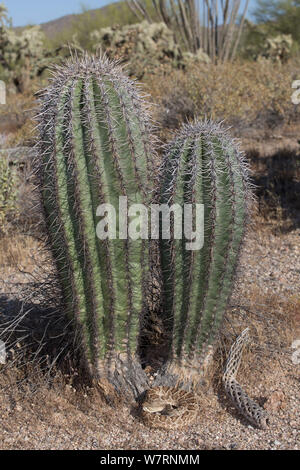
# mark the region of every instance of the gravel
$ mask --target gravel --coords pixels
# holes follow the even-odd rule
[[[13,387],[0,395],[0,415],[2,432],[0,436],[0,449],[186,449],[300,449],[299,365],[293,363],[290,355],[284,355],[279,362],[274,360],[266,359],[258,370],[251,363],[247,363],[247,358],[243,367],[247,372],[240,379],[250,395],[266,407],[270,413],[271,423],[267,430],[258,430],[247,423],[235,410],[225,396],[222,388],[213,386],[211,382],[207,382],[200,399],[200,411],[196,424],[185,429],[168,431],[148,429],[134,415],[133,408],[126,403],[120,403],[113,409],[108,406],[95,391],[83,392],[72,387],[60,384],[49,387],[42,383],[32,394],[25,386],[22,392]],[[294,295],[298,295],[299,245],[300,230],[277,236],[272,235],[267,229],[262,232],[251,233],[248,237],[243,251],[240,272],[232,302],[251,302],[249,295],[249,284],[256,286],[262,299],[272,295],[286,300]],[[300,338],[299,330],[294,330],[292,339]]]

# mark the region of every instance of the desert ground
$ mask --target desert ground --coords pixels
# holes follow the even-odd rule
[[[300,260],[299,177],[299,124],[267,132],[245,132],[241,144],[250,161],[257,190],[257,204],[243,249],[234,292],[231,298],[224,329],[216,345],[213,360],[206,373],[199,396],[199,414],[195,423],[183,429],[165,430],[147,428],[140,420],[136,403],[130,403],[122,396],[113,404],[109,404],[97,386],[84,383],[72,365],[66,367],[68,353],[50,337],[53,332],[44,332],[45,336],[60,352],[61,356],[53,361],[53,345],[49,352],[37,332],[51,321],[56,305],[48,285],[53,266],[42,236],[29,227],[25,231],[16,228],[0,240],[0,312],[2,333],[9,319],[23,317],[11,342],[6,365],[0,365],[0,410],[1,422],[0,449],[254,449],[299,449],[300,443],[299,362],[291,344],[300,337],[300,310],[299,287]],[[233,339],[247,326],[250,327],[252,342],[245,352],[238,379],[247,391],[269,414],[270,424],[266,430],[257,429],[248,423],[234,408],[224,392],[221,379],[226,353]],[[24,180],[24,167],[21,173],[24,185],[23,192],[28,198],[22,202],[29,205],[32,197],[30,183]]]

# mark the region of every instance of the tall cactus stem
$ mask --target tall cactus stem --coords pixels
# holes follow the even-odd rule
[[[117,222],[116,239],[98,239],[97,226],[100,220],[96,210],[100,204],[110,204],[116,212],[116,221],[120,221],[119,196],[127,197],[127,204],[142,203],[149,206],[152,196],[155,149],[152,125],[148,116],[147,105],[132,81],[127,78],[117,64],[104,57],[97,58],[86,55],[80,59],[74,57],[63,66],[55,67],[51,84],[40,95],[38,158],[40,185],[50,243],[61,282],[65,310],[81,330],[86,360],[92,374],[98,377],[105,374],[112,379],[117,358],[121,358],[125,370],[138,354],[140,329],[146,309],[147,293],[149,277],[149,253],[150,243],[143,239],[133,240],[120,235],[120,227]]]
[[[180,240],[175,239],[173,233],[170,240],[161,240],[161,257],[163,277],[164,303],[164,315],[172,332],[171,346],[169,364],[194,366],[198,370],[206,355],[209,347],[213,344],[220,329],[233,286],[234,276],[249,214],[252,194],[247,163],[237,145],[220,125],[210,121],[200,122],[196,121],[184,126],[176,137],[167,145],[163,160],[162,171],[161,203],[172,205],[176,204],[204,204],[204,246],[198,250],[187,250],[184,237]]]

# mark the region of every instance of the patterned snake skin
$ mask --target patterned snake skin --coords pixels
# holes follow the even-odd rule
[[[160,386],[151,388],[146,391],[142,406],[142,411],[141,416],[143,421],[147,426],[168,429],[173,429],[186,426],[192,424],[197,418],[199,407],[197,395],[192,392],[175,387]],[[227,394],[231,399],[234,405],[243,416],[250,422],[261,429],[265,429],[268,424],[268,417],[265,411],[249,397],[236,380],[236,376],[242,359],[242,354],[245,346],[249,341],[249,330],[247,327],[238,337],[230,349],[223,376],[223,383]]]
[[[246,328],[238,337],[230,349],[223,376],[223,381],[226,393],[231,399],[234,405],[243,416],[254,425],[262,429],[266,429],[269,423],[269,419],[266,412],[256,403],[250,398],[248,396],[237,381],[236,377],[241,361],[244,348],[247,343],[249,343],[249,328]]]

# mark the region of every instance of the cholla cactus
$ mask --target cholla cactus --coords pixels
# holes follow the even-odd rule
[[[121,28],[103,28],[99,31],[95,31],[91,32],[91,38],[94,44],[95,51],[100,46],[104,48],[109,57],[117,58],[124,62],[128,62],[127,72],[131,75],[141,78],[146,71],[150,72],[166,64],[177,67],[183,64],[182,60],[183,58],[179,47],[175,42],[173,33],[167,27],[164,23],[154,23],[150,24],[145,21],[138,24],[128,25]]]
[[[48,63],[44,43],[45,38],[44,34],[39,26],[33,26],[25,28],[22,32],[16,33],[7,17],[5,6],[0,11],[0,16],[2,20],[0,24],[0,69],[2,69],[0,73],[0,78],[8,82],[13,82],[17,89],[22,92],[28,86],[29,80],[37,76],[44,68]]]
[[[166,381],[179,377],[172,375],[179,365],[185,370],[191,380],[191,370],[195,370],[198,377],[200,368],[211,345],[213,344],[220,328],[232,289],[235,270],[248,216],[251,194],[247,167],[242,154],[220,125],[209,122],[196,122],[184,126],[177,136],[168,146],[164,156],[162,172],[161,202],[165,204],[203,204],[204,208],[204,246],[200,249],[188,251],[184,240],[175,239],[174,225],[170,240],[161,239],[161,252],[164,298],[164,316],[169,325],[171,332],[169,367],[169,372],[163,373],[161,380]]]
[[[264,47],[263,57],[271,60],[277,62],[285,63],[288,59],[290,55],[293,43],[292,37],[290,34],[286,35],[282,34],[271,38],[267,38]]]
[[[267,60],[284,63],[290,58],[293,46],[293,40],[291,34],[280,34],[276,36],[270,36],[265,24],[261,24],[257,25],[247,20],[245,22],[248,33],[248,37],[245,42],[250,44],[245,46],[245,52],[248,57],[254,60],[263,61]]]
[[[154,155],[152,129],[147,116],[145,105],[133,84],[123,73],[120,67],[107,59],[85,56],[81,59],[72,59],[63,66],[55,69],[52,83],[41,95],[39,152],[40,158],[40,182],[53,255],[56,261],[63,291],[66,312],[81,327],[85,356],[92,375],[113,378],[116,358],[119,354],[125,364],[133,364],[138,348],[140,325],[145,309],[149,271],[149,244],[144,240],[130,240],[117,226],[116,239],[99,239],[97,235],[99,219],[97,206],[110,203],[115,210],[117,222],[124,215],[119,207],[119,196],[128,197],[128,205],[135,203],[148,204],[152,196],[153,166]]]
[[[191,53],[183,53],[175,40],[174,33],[163,23],[153,23],[149,24],[146,20],[137,24],[125,26],[121,28],[114,28],[108,27],[93,31],[89,34],[95,50],[100,46],[104,48],[109,56],[116,57],[122,61],[128,63],[127,70],[129,74],[141,78],[145,72],[154,72],[167,65],[177,68],[184,68],[189,63],[197,62],[210,63],[210,58],[200,48],[195,54]]]

